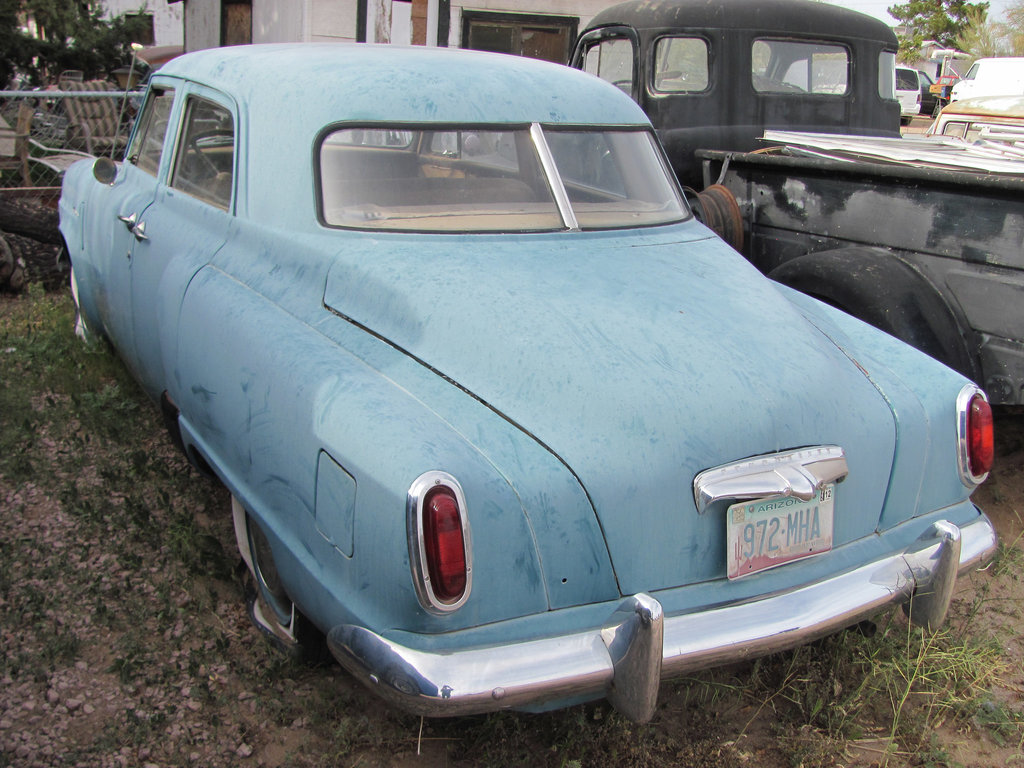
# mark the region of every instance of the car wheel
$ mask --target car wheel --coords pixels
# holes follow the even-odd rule
[[[245,596],[250,619],[278,648],[291,656],[308,663],[325,663],[330,657],[324,635],[301,612],[290,598],[281,581],[268,538],[262,529],[236,498],[232,495],[232,510],[237,544],[246,567]]]

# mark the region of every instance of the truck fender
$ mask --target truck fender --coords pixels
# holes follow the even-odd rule
[[[834,306],[913,346],[976,382],[980,373],[977,362],[968,351],[963,331],[953,310],[932,283],[912,265],[891,251],[878,247],[856,246],[807,254],[788,260],[767,274],[770,278]]]

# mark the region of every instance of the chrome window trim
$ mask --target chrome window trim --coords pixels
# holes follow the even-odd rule
[[[539,123],[533,123],[530,127],[530,135],[541,162],[542,166],[555,199],[556,204],[565,226],[570,231],[580,231],[579,225],[553,156],[544,136],[543,130]]]
[[[472,590],[472,549],[471,534],[464,494],[460,484],[450,473],[434,470],[424,473],[414,480],[407,493],[407,535],[413,584],[419,601],[425,610],[437,616],[453,612],[465,604]],[[453,602],[445,602],[437,596],[430,581],[425,546],[422,514],[423,502],[428,491],[441,484],[453,490],[459,507],[466,568],[466,586],[460,598]]]
[[[813,498],[824,485],[833,482],[840,482],[849,474],[844,449],[835,445],[824,445],[753,457],[706,470],[698,474],[693,482],[694,498],[698,513],[703,514],[714,503],[721,500],[738,500],[776,497],[794,497],[805,501]]]
[[[965,486],[972,489],[978,486],[987,479],[989,472],[979,475],[975,475],[970,471],[967,426],[969,406],[975,395],[979,395],[988,403],[987,397],[984,391],[975,384],[971,383],[965,385],[960,391],[956,400],[957,416],[957,441],[958,467],[961,480]]]

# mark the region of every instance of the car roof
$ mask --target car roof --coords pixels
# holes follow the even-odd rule
[[[650,127],[650,122],[637,104],[614,86],[594,76],[560,65],[522,57],[462,50],[351,43],[302,43],[225,47],[186,54],[167,63],[154,78],[154,84],[172,85],[177,77],[222,92],[235,102],[245,134],[240,143],[239,191],[235,198],[237,214],[271,225],[315,226],[314,173],[316,143],[329,127],[342,124],[399,126],[403,124],[492,125],[560,124]]]
[[[825,39],[859,38],[882,41],[896,47],[897,41],[895,34],[884,22],[862,13],[812,0],[761,0],[756,3],[745,0],[629,0],[599,12],[587,25],[587,29],[619,23],[629,24],[637,29],[674,28],[753,29],[768,35],[806,34]],[[835,35],[823,34],[821,30],[836,30]]]
[[[172,60],[162,68],[161,75],[181,77],[223,91],[243,103],[251,114],[299,117],[320,127],[337,121],[396,122],[439,121],[457,123],[543,123],[645,125],[649,122],[640,108],[613,85],[570,68],[533,59],[465,50],[352,43],[300,43],[225,47],[195,52]]]
[[[1008,96],[990,96],[969,98],[956,101],[943,108],[942,112],[944,116],[960,115],[975,116],[1009,117],[1024,120],[1024,96],[1006,95]]]

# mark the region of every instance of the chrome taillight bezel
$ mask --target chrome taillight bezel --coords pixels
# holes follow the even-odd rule
[[[968,384],[962,388],[957,398],[957,441],[958,465],[961,481],[969,488],[975,488],[987,479],[989,471],[975,475],[971,468],[970,453],[969,417],[971,404],[976,396],[988,403],[988,399],[983,390],[973,384]]]
[[[461,485],[452,475],[446,472],[434,470],[423,473],[410,486],[407,497],[407,534],[413,583],[419,601],[425,610],[436,615],[451,613],[461,607],[468,600],[472,587],[472,542],[465,498]],[[447,601],[439,597],[435,591],[429,575],[423,518],[423,505],[429,491],[438,486],[447,487],[453,494],[458,506],[465,562],[466,584],[458,599]]]

